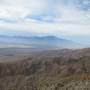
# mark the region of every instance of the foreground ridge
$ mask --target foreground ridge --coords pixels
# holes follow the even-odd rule
[[[39,52],[33,55],[29,56],[25,59],[23,60],[19,60],[12,62],[0,63],[0,90],[90,90],[90,49],[86,49],[72,50],[65,49],[63,50],[55,50]]]

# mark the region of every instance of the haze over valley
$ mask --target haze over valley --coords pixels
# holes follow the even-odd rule
[[[0,0],[0,90],[90,90],[90,0]]]

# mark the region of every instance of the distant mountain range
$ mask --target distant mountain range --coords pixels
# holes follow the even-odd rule
[[[30,37],[24,36],[12,36],[0,35],[0,46],[1,48],[4,47],[2,48],[7,47],[13,47],[17,48],[15,47],[20,48],[36,48],[45,49],[49,49],[64,48],[76,48],[80,47],[80,45],[72,41],[65,39],[60,38],[53,36],[43,36],[45,37],[35,36]]]

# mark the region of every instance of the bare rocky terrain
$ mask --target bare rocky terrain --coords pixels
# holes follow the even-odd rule
[[[1,63],[0,61],[0,90],[90,90],[90,48],[84,48],[86,49],[81,49],[73,50],[69,49],[55,50],[49,50],[34,52],[33,53],[29,52],[25,53],[25,49],[23,54],[18,54],[18,56],[20,55],[23,57],[21,58],[17,58],[17,57],[17,55],[15,55],[15,51],[12,56],[11,53],[7,56],[10,58],[11,56],[11,60],[9,62],[5,62],[4,59],[2,61],[0,56]],[[13,62],[12,63],[13,58],[16,58],[18,59]],[[6,57],[5,59],[7,59]],[[4,53],[3,54],[4,56]]]

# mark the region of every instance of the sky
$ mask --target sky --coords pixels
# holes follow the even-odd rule
[[[90,0],[0,0],[0,34],[4,34],[13,35],[13,34],[18,35],[22,34],[23,35],[38,35],[42,36],[49,35],[53,35],[58,37],[65,38],[81,43],[85,44],[90,45],[90,9]]]

